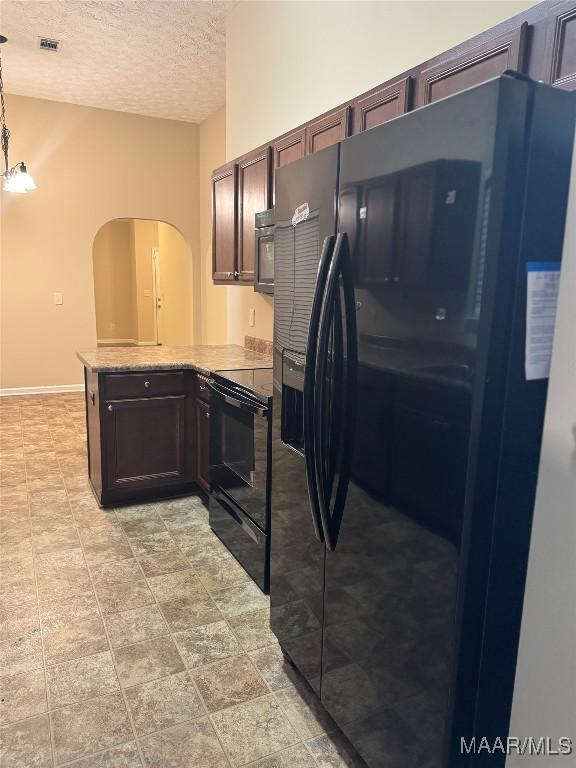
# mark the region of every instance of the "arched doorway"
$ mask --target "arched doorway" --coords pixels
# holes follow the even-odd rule
[[[95,236],[93,247],[94,290],[97,338],[98,346],[139,346],[156,345],[175,346],[191,344],[193,339],[192,284],[192,269],[190,248],[178,230],[167,222],[139,219],[116,219],[106,223]]]

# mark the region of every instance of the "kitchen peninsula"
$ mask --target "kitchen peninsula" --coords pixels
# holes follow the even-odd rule
[[[207,382],[211,373],[221,370],[238,370],[273,367],[270,354],[235,345],[197,345],[182,347],[104,347],[78,352],[77,356],[84,366],[89,474],[91,486],[100,504],[106,506],[188,493],[197,486],[208,492],[210,393]]]

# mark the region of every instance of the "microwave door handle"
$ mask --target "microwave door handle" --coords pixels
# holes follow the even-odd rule
[[[232,395],[229,391],[222,387],[216,382],[211,379],[207,381],[207,385],[212,392],[228,404],[248,411],[258,416],[265,416],[268,412],[268,408],[258,405],[254,402],[247,400],[236,394]]]
[[[317,355],[318,332],[322,305],[329,268],[334,246],[334,236],[327,236],[324,241],[319,263],[317,278],[310,319],[303,391],[303,407],[304,449],[308,490],[312,514],[312,519],[316,537],[321,543],[324,539],[320,515],[320,510],[316,477],[316,459],[315,455],[317,448],[315,440],[314,419],[317,412],[316,404],[316,375],[315,371]]]

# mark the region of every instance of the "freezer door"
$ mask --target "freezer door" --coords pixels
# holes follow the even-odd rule
[[[324,659],[321,688],[322,702],[370,768],[434,768],[446,765],[445,742],[451,730],[451,698],[459,656],[458,593],[468,566],[466,553],[471,534],[467,528],[465,494],[468,480],[472,414],[481,412],[485,376],[479,341],[489,328],[491,309],[486,286],[499,273],[510,298],[518,244],[505,254],[509,266],[501,270],[491,238],[501,229],[503,179],[509,158],[496,147],[497,135],[506,147],[522,146],[528,84],[514,82],[507,92],[508,118],[500,116],[500,80],[431,105],[342,143],[338,231],[346,236],[353,279],[353,303],[344,299],[347,278],[342,273],[332,307],[332,347],[324,348],[326,377],[325,398],[331,398],[332,444],[337,431],[351,441],[331,472],[329,459],[324,469],[328,489],[324,511],[327,544],[323,625]],[[336,327],[345,328],[348,314],[354,312],[356,366],[352,396],[344,391],[351,377],[333,349],[352,349],[338,341]],[[474,546],[487,546],[488,518],[475,533]],[[336,496],[343,476],[346,492],[344,501]],[[472,698],[476,683],[471,676],[469,694]]]
[[[314,374],[318,325],[323,295],[334,246],[339,147],[334,146],[276,171],[275,243],[274,360],[274,399],[272,431],[271,614],[271,626],[282,647],[314,690],[320,695],[325,550],[314,473],[314,422],[316,378]]]

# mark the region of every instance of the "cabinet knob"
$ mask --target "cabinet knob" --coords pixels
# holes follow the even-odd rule
[[[393,278],[393,282],[398,283],[400,281],[400,277],[398,276],[394,276]]]
[[[210,418],[210,413],[208,412],[206,412],[206,418]]]
[[[145,388],[149,388],[150,384],[150,382],[149,381],[145,381],[144,384]]]
[[[227,271],[227,276],[230,277],[234,276],[233,275],[233,273],[229,271],[228,273]]]
[[[237,271],[234,272],[234,276],[237,280],[238,279],[240,275],[241,274]]]
[[[112,404],[109,404],[108,407],[108,411],[112,412],[113,411],[113,407]]]

